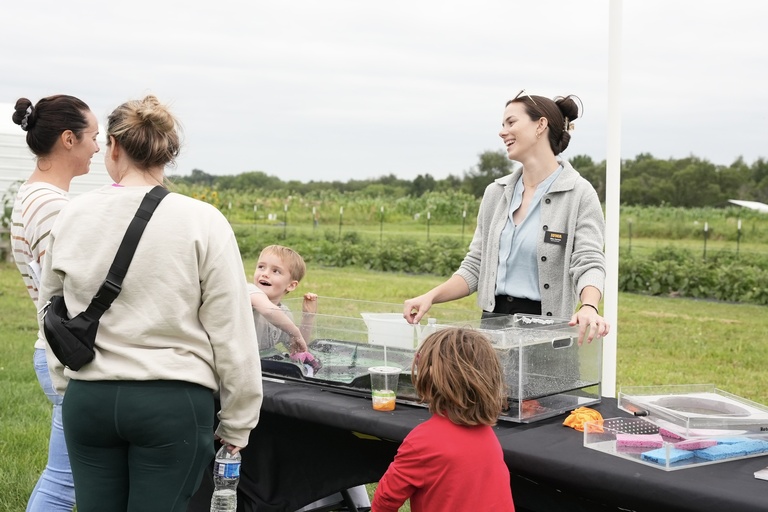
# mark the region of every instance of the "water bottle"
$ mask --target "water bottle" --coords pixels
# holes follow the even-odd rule
[[[419,343],[423,342],[427,337],[437,331],[437,318],[430,317],[427,321],[427,325],[419,328]]]
[[[222,445],[216,455],[213,469],[214,489],[211,502],[210,512],[235,512],[237,508],[237,498],[236,491],[239,481],[241,461],[241,457],[240,452],[233,454],[229,451],[227,445]]]

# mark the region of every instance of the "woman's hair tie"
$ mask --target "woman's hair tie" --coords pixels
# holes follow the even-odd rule
[[[28,121],[30,116],[32,112],[32,106],[28,106],[26,110],[26,112],[20,124],[22,130],[27,131],[28,129]]]

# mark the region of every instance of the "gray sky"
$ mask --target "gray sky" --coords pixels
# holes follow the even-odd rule
[[[174,174],[188,174],[194,167],[216,175],[259,170],[289,181],[369,179],[392,173],[407,180],[428,172],[437,178],[461,174],[476,164],[481,151],[503,149],[498,134],[504,103],[524,87],[529,93],[547,96],[578,94],[586,106],[565,156],[586,154],[599,161],[606,157],[609,0],[472,0],[391,0],[381,3],[362,0],[218,1],[204,2],[157,1],[101,2],[38,0],[7,0],[0,9],[0,102],[13,103],[21,95],[35,101],[54,92],[76,95],[88,103],[102,122],[118,103],[152,93],[171,105],[185,129],[185,146]],[[622,158],[632,158],[645,151],[659,158],[681,158],[694,155],[726,166],[742,155],[748,163],[768,155],[768,2],[743,0],[624,0],[622,32]]]

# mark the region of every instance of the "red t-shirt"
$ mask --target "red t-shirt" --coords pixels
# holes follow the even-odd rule
[[[396,512],[409,497],[412,512],[432,512],[436,511],[469,512],[487,511],[502,512],[514,512],[509,471],[503,459],[503,454],[499,441],[490,426],[458,426],[445,417],[433,415],[430,419],[413,429],[400,446],[394,460],[378,484],[372,505],[372,512]]]

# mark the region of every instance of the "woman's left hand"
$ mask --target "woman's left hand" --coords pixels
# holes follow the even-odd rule
[[[578,344],[581,345],[585,339],[589,343],[597,336],[603,337],[607,335],[610,330],[610,325],[603,317],[599,315],[596,309],[587,305],[583,305],[572,317],[569,323],[570,326],[579,325]]]

